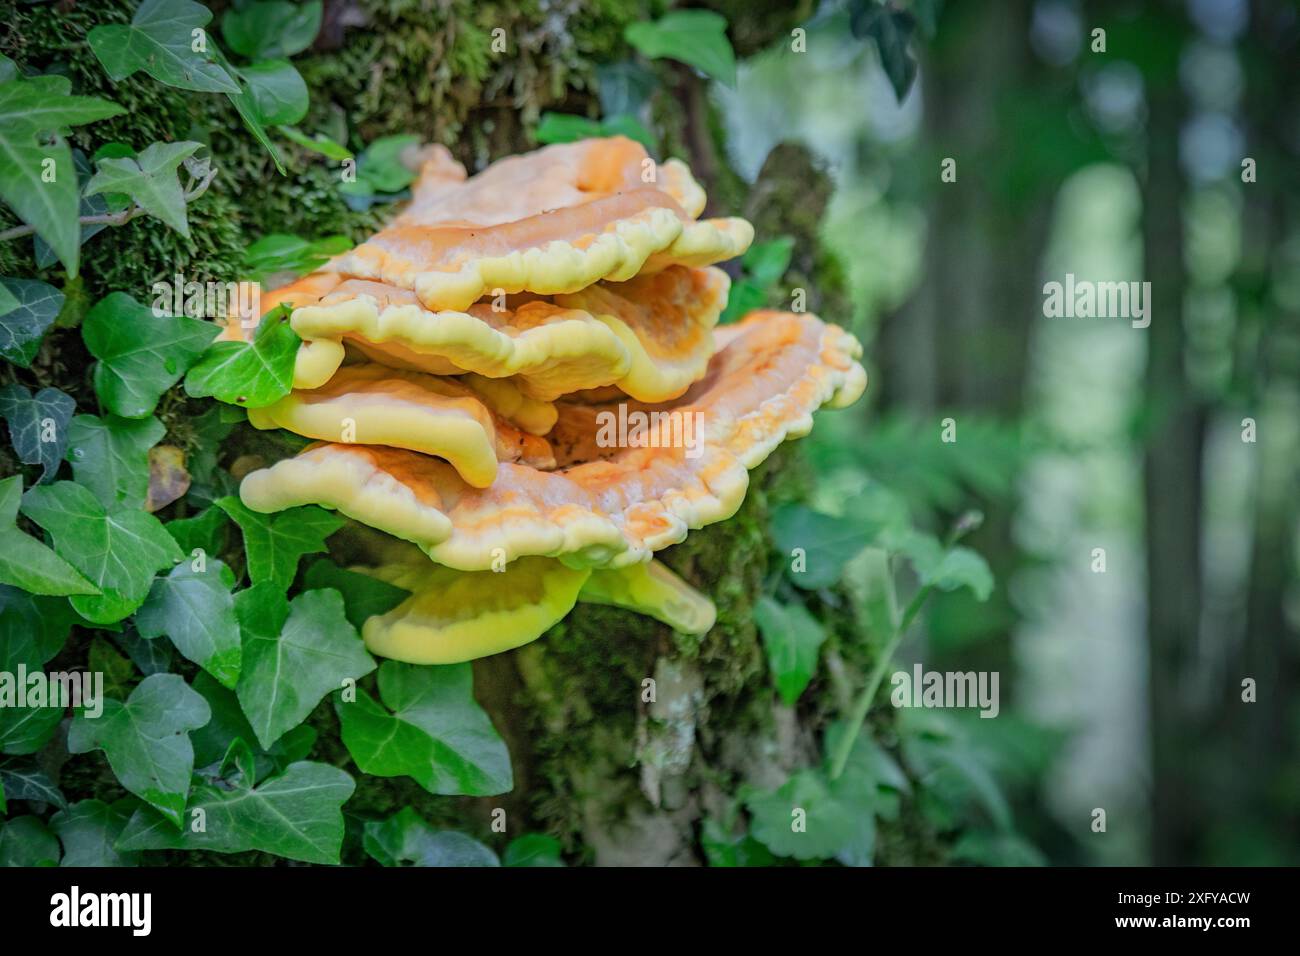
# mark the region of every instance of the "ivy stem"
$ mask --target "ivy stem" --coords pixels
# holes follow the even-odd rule
[[[909,603],[886,643],[882,648],[862,691],[855,701],[849,716],[847,731],[837,741],[832,756],[830,777],[833,781],[841,776],[885,674],[899,645],[934,590],[934,584],[928,584],[920,588]],[[945,542],[945,548],[951,548],[968,532],[979,526],[983,517],[977,512],[971,512],[962,516],[954,525]]]
[[[120,226],[141,215],[145,215],[146,210],[137,204],[132,207],[117,213],[82,216],[77,219],[80,225],[102,224],[112,226]],[[191,181],[191,188],[182,196],[186,205],[203,195],[217,174],[217,167],[211,167],[201,180],[195,184]],[[24,224],[0,232],[0,241],[9,241],[33,234],[36,230],[33,226]]]

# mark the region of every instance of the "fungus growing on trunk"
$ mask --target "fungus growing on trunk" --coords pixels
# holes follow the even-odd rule
[[[704,634],[716,619],[712,602],[654,558],[693,530],[729,518],[742,505],[752,470],[782,442],[808,433],[816,410],[855,402],[867,384],[857,340],[809,314],[754,312],[735,325],[716,327],[730,289],[726,273],[708,266],[746,249],[753,231],[743,220],[695,221],[706,199],[685,166],[673,160],[656,167],[635,142],[614,138],[551,147],[498,162],[470,179],[442,148],[428,148],[411,203],[381,233],[305,278],[263,297],[267,309],[285,305],[300,345],[291,394],[248,415],[255,427],[289,429],[319,442],[244,477],[239,493],[246,507],[266,514],[302,505],[323,505],[383,534],[361,570],[411,592],[396,608],[366,620],[362,633],[372,652],[412,663],[452,663],[507,650],[537,638],[583,600],[647,614],[684,633]]]

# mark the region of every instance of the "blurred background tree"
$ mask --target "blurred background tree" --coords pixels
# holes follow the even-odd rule
[[[1001,585],[990,606],[974,609],[963,592],[938,602],[911,652],[933,668],[998,668],[1012,700],[1003,729],[974,728],[998,748],[1008,786],[1018,779],[1022,825],[1056,862],[1296,863],[1300,812],[1297,701],[1298,372],[1297,275],[1300,124],[1296,93],[1300,24],[1295,3],[1201,0],[1185,3],[1024,2],[891,4],[917,20],[919,80],[898,105],[872,48],[856,47],[851,22],[862,4],[824,5],[810,25],[808,58],[773,49],[742,65],[740,90],[725,108],[737,158],[758,156],[775,139],[808,142],[837,180],[826,234],[851,276],[858,325],[876,369],[869,422],[828,443],[826,458],[896,487],[943,517],[980,500],[990,519],[972,543],[987,556]],[[1045,318],[1043,283],[1079,279],[1152,282],[1152,323],[1139,329],[1123,319]],[[958,443],[943,449],[936,437],[946,416],[957,421]],[[1089,830],[1093,808],[1107,810],[1107,834]],[[955,160],[955,182],[940,176],[945,158]]]

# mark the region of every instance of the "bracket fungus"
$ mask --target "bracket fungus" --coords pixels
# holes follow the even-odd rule
[[[730,289],[726,273],[710,266],[747,248],[753,229],[741,219],[697,221],[706,199],[683,163],[654,164],[639,145],[617,137],[551,147],[501,161],[470,178],[442,147],[427,148],[409,205],[372,239],[263,299],[271,308],[283,304],[300,338],[292,392],[272,405],[248,410],[255,427],[290,429],[317,442],[243,478],[239,494],[247,507],[266,514],[309,503],[330,508],[383,535],[379,556],[357,568],[412,592],[399,606],[366,621],[362,633],[372,652],[412,663],[451,663],[499,652],[536,639],[580,602],[607,604],[649,615],[684,633],[705,633],[715,622],[712,602],[654,558],[656,553],[740,508],[752,470],[783,441],[807,434],[817,409],[850,405],[866,388],[859,344],[851,335],[808,314],[755,311],[734,325],[716,327]]]
[[[753,239],[752,225],[739,218],[696,220],[705,203],[704,193],[681,162],[654,163],[639,144],[622,136],[545,147],[527,155],[501,160],[476,176],[457,183],[443,158],[424,167],[433,182],[415,185],[412,205],[389,226],[324,268],[345,275],[377,280],[411,290],[429,310],[463,310],[493,290],[547,294],[575,292],[601,280],[626,281],[648,266],[654,271],[672,264],[709,265],[743,253]]]

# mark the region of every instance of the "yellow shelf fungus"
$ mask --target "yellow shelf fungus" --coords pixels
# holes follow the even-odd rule
[[[239,493],[247,508],[267,513],[312,503],[336,510],[383,535],[363,571],[412,592],[399,606],[365,621],[362,635],[372,652],[412,663],[454,663],[506,650],[536,639],[582,601],[646,613],[683,633],[704,634],[716,619],[712,602],[654,557],[695,530],[730,517],[744,500],[752,470],[782,442],[808,433],[815,410],[852,404],[866,387],[860,345],[851,335],[808,314],[754,312],[735,325],[716,327],[730,291],[728,275],[710,265],[745,251],[754,230],[741,219],[698,220],[706,197],[682,162],[655,163],[631,140],[616,137],[555,146],[499,161],[471,178],[443,147],[427,147],[408,206],[374,237],[296,282],[263,296],[266,311],[283,304],[300,339],[292,393],[269,407],[248,410],[256,428],[286,428],[318,441],[295,456],[245,475]],[[245,338],[250,330],[233,325],[224,337]]]
[[[809,315],[754,313],[740,324],[719,331],[724,342],[703,379],[677,400],[657,406],[624,405],[622,413],[659,412],[660,432],[646,431],[636,446],[621,445],[615,433],[601,448],[600,433],[621,413],[605,405],[567,405],[549,440],[567,458],[578,448],[593,458],[550,472],[503,462],[491,487],[474,489],[444,462],[404,450],[332,443],[314,446],[296,456],[244,477],[240,497],[253,511],[272,512],[303,504],[320,504],[421,546],[435,562],[472,572],[524,556],[556,556],[575,566],[617,566],[648,560],[654,551],[683,540],[687,532],[731,516],[744,498],[749,474],[782,441],[808,433],[815,409],[852,403],[865,388],[865,373],[856,361],[861,346],[848,334]],[[395,491],[380,503],[372,491],[379,485]],[[683,437],[674,447],[668,443],[675,433]]]
[[[553,146],[497,162],[481,173],[461,183],[441,156],[424,166],[428,181],[415,183],[412,205],[390,225],[363,244],[331,261],[325,270],[386,283],[412,291],[429,310],[464,310],[485,294],[527,292],[545,295],[576,292],[600,280],[627,281],[642,271],[653,256],[652,271],[676,264],[703,266],[742,254],[753,240],[753,226],[741,219],[695,220],[705,203],[704,193],[681,162],[654,163],[640,145],[621,136]]]
[[[259,429],[284,428],[309,438],[407,449],[446,459],[466,482],[477,487],[489,487],[496,475],[498,461],[520,462],[539,469],[552,469],[556,462],[547,440],[519,429],[488,407],[472,388],[455,379],[398,371],[370,363],[342,367],[325,386],[314,390],[296,390],[269,407],[248,409],[249,422]]]

